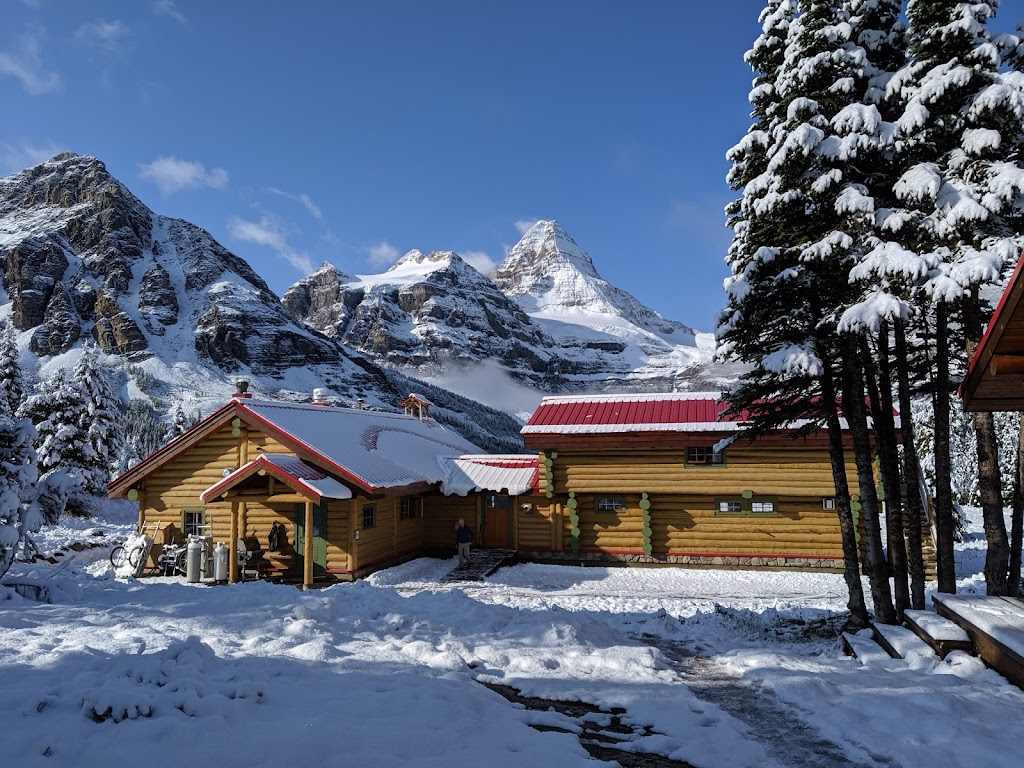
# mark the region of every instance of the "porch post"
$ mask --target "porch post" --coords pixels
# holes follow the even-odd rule
[[[230,524],[229,553],[229,583],[236,583],[239,577],[238,568],[238,548],[237,544],[238,540],[239,503],[236,499],[231,502]]]
[[[304,544],[304,562],[303,585],[304,590],[311,588],[313,581],[313,502],[308,500],[305,503]]]

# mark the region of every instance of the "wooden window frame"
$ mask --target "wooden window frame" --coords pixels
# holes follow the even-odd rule
[[[747,499],[729,496],[731,497],[716,497],[714,503],[715,517],[780,517],[778,497],[769,496]],[[772,507],[771,511],[754,511],[754,504],[761,505],[770,504]],[[721,504],[738,505],[739,509],[726,511],[721,510]]]
[[[714,500],[714,508],[716,516],[729,517],[742,517],[747,515],[744,509],[744,500],[740,497],[721,497]],[[736,505],[738,509],[732,510],[724,510],[721,508],[723,504]]]
[[[376,527],[376,504],[364,504],[362,507],[361,529],[368,529]]]
[[[595,514],[604,515],[618,515],[629,512],[625,495],[610,494],[612,495],[603,495],[594,497],[594,510]],[[608,501],[615,505],[610,508],[606,508],[602,509],[602,501]]]
[[[400,499],[400,520],[404,520],[417,519],[422,517],[422,508],[423,510],[422,498],[418,497],[413,497],[407,496]]]
[[[686,457],[684,463],[684,467],[701,468],[705,468],[722,467],[726,466],[726,453],[722,451],[715,452],[713,446],[691,446],[686,448]],[[690,454],[699,452],[705,457],[701,460],[697,455]]]
[[[181,530],[185,536],[191,535],[187,523],[187,515],[196,514],[200,516],[198,525],[194,526],[198,531],[193,535],[206,536],[205,531],[207,527],[206,511],[206,507],[182,507],[180,520],[181,524]]]
[[[836,508],[836,497],[822,497],[822,510],[834,511]]]

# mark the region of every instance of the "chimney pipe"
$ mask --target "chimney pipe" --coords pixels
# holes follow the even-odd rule
[[[312,405],[328,407],[328,399],[327,390],[324,388],[314,388],[312,395]]]
[[[236,391],[232,398],[251,398],[252,394],[248,392],[249,382],[245,380],[239,380],[235,381]]]

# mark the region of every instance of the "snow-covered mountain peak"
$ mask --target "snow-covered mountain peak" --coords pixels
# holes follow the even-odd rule
[[[571,279],[572,273],[579,273],[582,277],[601,279],[589,255],[579,247],[558,222],[541,220],[526,231],[520,240],[509,252],[506,258],[497,270],[495,280],[508,294],[517,295],[546,293],[554,285],[560,275]]]

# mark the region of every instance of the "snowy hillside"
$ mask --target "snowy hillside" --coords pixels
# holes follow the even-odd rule
[[[292,316],[389,366],[403,368],[458,388],[466,370],[482,366],[503,371],[516,381],[544,392],[648,390],[665,391],[688,388],[688,382],[707,371],[714,348],[713,337],[668,320],[600,277],[590,259],[556,222],[538,222],[511,251],[492,281],[452,252],[409,252],[385,273],[374,275],[347,275],[328,263],[290,288],[282,299]]]
[[[3,287],[0,312],[17,329],[27,368],[45,374],[55,367],[73,366],[86,339],[95,339],[131,396],[151,395],[165,404],[189,392],[205,412],[217,407],[233,392],[236,378],[249,380],[256,395],[291,400],[308,400],[314,387],[328,387],[345,400],[363,399],[368,406],[393,410],[408,391],[422,391],[439,406],[437,418],[451,424],[475,443],[513,451],[519,443],[517,422],[472,402],[385,369],[293,319],[278,298],[244,260],[226,250],[199,226],[154,214],[96,159],[68,153],[0,181],[0,268]]]

